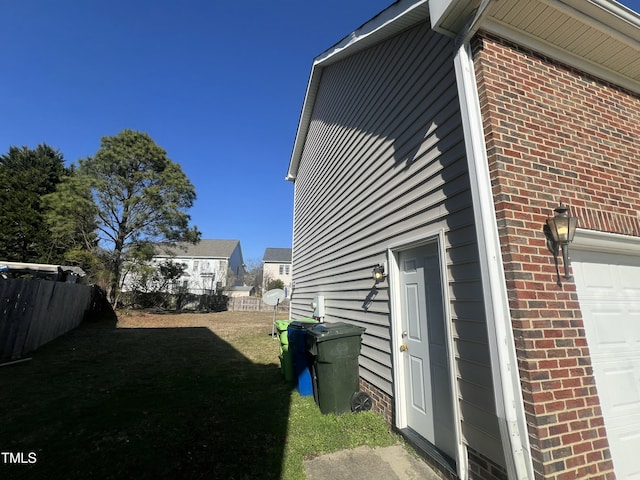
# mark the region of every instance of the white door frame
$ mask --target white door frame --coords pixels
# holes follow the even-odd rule
[[[464,480],[468,478],[467,449],[462,441],[460,405],[458,401],[459,393],[455,364],[453,338],[451,323],[450,305],[447,285],[446,254],[444,239],[445,235],[444,229],[438,229],[428,236],[404,243],[390,246],[387,250],[388,278],[390,293],[390,305],[391,317],[390,321],[395,412],[395,422],[398,429],[407,428],[406,393],[407,372],[399,349],[403,342],[402,335],[402,318],[401,314],[402,302],[400,283],[400,275],[399,256],[401,252],[432,243],[437,243],[439,252],[440,275],[444,317],[445,323],[447,354],[451,391],[451,396],[453,403],[454,430],[456,445],[456,457],[457,474],[460,479]]]

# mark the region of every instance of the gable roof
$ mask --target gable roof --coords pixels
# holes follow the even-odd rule
[[[391,37],[412,26],[429,19],[434,30],[463,41],[480,29],[531,48],[586,72],[636,93],[640,92],[640,14],[612,0],[399,0],[314,59],[295,138],[286,179],[292,182],[296,179],[320,84],[323,69],[333,63]],[[553,28],[549,28],[549,22],[544,19],[553,19]]]
[[[428,18],[428,0],[399,0],[394,3],[314,59],[296,135],[288,172],[286,180],[293,181],[295,180],[310,123],[317,94],[319,89],[322,70],[331,64],[372,46]]]
[[[209,239],[207,240],[202,240],[196,244],[181,242],[177,243],[175,247],[168,247],[162,248],[162,252],[157,256],[173,255],[180,257],[222,258],[230,258],[234,251],[239,246],[240,240],[223,240]]]
[[[263,262],[286,263],[291,263],[292,259],[292,248],[266,248],[263,258]]]

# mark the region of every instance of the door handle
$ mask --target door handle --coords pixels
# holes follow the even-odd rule
[[[403,352],[408,351],[408,345],[406,344],[402,344],[400,347],[400,351]]]

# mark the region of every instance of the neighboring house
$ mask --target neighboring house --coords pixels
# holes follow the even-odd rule
[[[267,291],[269,282],[275,280],[282,280],[286,296],[289,297],[291,292],[292,278],[292,248],[266,248],[263,258],[263,292]]]
[[[640,205],[640,15],[608,0],[440,0],[420,1],[400,0],[314,60],[287,176],[295,182],[294,211],[292,319],[310,316],[314,296],[324,296],[325,321],[346,321],[366,328],[360,359],[361,389],[371,394],[375,407],[447,475],[475,479],[608,479],[640,477]],[[542,227],[561,201],[580,222],[571,250],[573,279],[563,279],[561,257],[558,270]],[[381,282],[371,278],[375,266],[385,267]]]
[[[186,243],[179,243],[175,247],[163,250],[161,254],[154,257],[154,261],[158,263],[169,260],[186,266],[183,274],[178,281],[179,286],[187,288],[190,293],[199,294],[208,293],[220,288],[226,289],[235,285],[241,285],[244,277],[244,263],[241,249],[240,240],[218,240],[202,240],[196,244]],[[230,271],[234,280],[234,285],[227,285]]]

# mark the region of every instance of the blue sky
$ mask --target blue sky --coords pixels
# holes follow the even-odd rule
[[[6,153],[11,145],[33,147],[43,142],[59,150],[69,163],[96,153],[102,136],[114,135],[126,128],[147,132],[179,164],[195,186],[198,198],[190,213],[205,238],[240,239],[245,261],[261,259],[266,247],[286,247],[291,245],[293,185],[284,180],[313,58],[391,4],[394,0],[249,0],[238,2],[231,0],[85,0],[0,0],[0,153]],[[640,10],[640,0],[622,2],[636,11]]]

